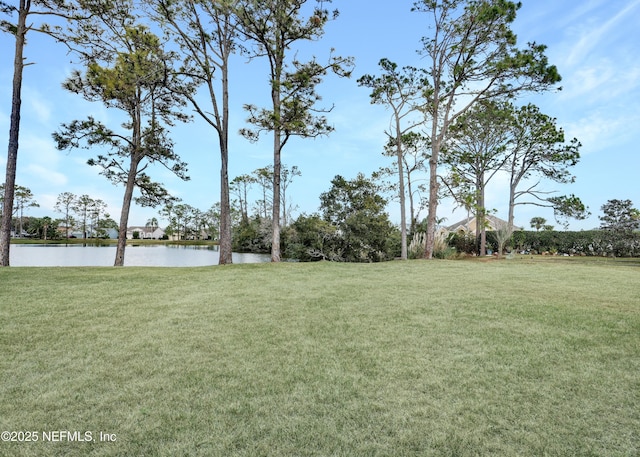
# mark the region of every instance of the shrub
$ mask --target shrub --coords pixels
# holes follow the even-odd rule
[[[329,223],[316,215],[307,216],[303,214],[290,226],[287,245],[284,251],[287,258],[303,261],[332,260],[340,260],[340,256],[335,250],[335,243],[336,229]]]
[[[426,234],[423,232],[416,232],[410,242],[407,250],[408,258],[413,259],[423,258],[426,246]]]
[[[568,231],[564,232],[552,231],[535,232],[529,231],[522,231],[514,232],[513,238],[515,247],[518,251],[537,253],[548,252],[556,252],[560,254],[595,256],[636,257],[640,256],[640,233],[636,232],[627,234],[598,230],[590,231]]]
[[[233,229],[233,237],[232,246],[234,251],[239,252],[247,252],[262,253],[269,252],[271,246],[269,229],[270,225],[270,220],[261,218],[257,216],[247,221],[241,221],[240,224]]]
[[[460,253],[469,254],[473,254],[477,252],[476,239],[475,235],[469,234],[452,234],[449,238],[449,246],[453,247]]]

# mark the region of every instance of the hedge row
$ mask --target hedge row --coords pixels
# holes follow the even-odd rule
[[[563,254],[593,256],[640,257],[640,233],[636,232],[627,234],[598,230],[573,232],[569,231],[517,231],[512,234],[511,241],[507,245],[507,249],[514,249],[518,252]],[[475,238],[455,235],[450,240],[450,245],[454,247],[461,252],[475,252]],[[494,232],[487,232],[487,247],[495,251],[498,247]]]

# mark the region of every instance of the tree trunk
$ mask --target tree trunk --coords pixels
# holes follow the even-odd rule
[[[274,145],[273,190],[272,215],[272,239],[271,262],[280,262],[281,258],[280,245],[280,193],[281,167],[282,131],[280,126],[281,118],[281,113],[280,84],[283,65],[283,57],[276,60],[274,77],[272,84],[272,98],[275,122],[274,127]]]
[[[229,153],[228,142],[229,94],[228,71],[228,56],[221,67],[222,79],[222,90],[223,94],[222,107],[221,132],[219,132],[221,160],[221,186],[220,209],[220,226],[219,249],[219,265],[232,264],[232,239],[231,216],[229,188],[228,167],[228,159]],[[225,49],[229,48],[230,44],[226,43]]]
[[[280,243],[280,188],[281,168],[280,133],[279,129],[274,130],[274,163],[273,186],[272,222],[272,228],[273,234],[272,239],[271,262],[278,262],[281,260]]]
[[[219,265],[232,264],[232,237],[231,226],[230,203],[229,191],[228,168],[228,150],[222,154],[221,179],[221,191],[220,214],[220,226],[219,249]]]
[[[400,122],[398,117],[396,114],[396,130],[398,137],[396,138],[397,158],[398,163],[399,183],[400,212],[401,222],[401,260],[407,260],[407,237],[405,192],[403,166],[403,158],[402,143],[400,135]]]
[[[135,187],[135,177],[136,177],[138,162],[132,159],[124,194],[118,233],[118,237],[116,255],[114,263],[115,267],[124,266],[124,262],[126,243],[127,238],[126,237],[128,224],[128,220],[134,187]]]
[[[515,195],[516,185],[512,184],[510,184],[509,202],[508,215],[508,230],[513,232],[514,215],[515,199]]]
[[[410,232],[412,235],[415,234],[416,225],[417,221],[415,215],[414,201],[411,180],[409,172],[407,178],[407,193],[409,197],[410,215],[411,218],[410,223]]]
[[[68,243],[69,237],[69,227],[70,223],[68,206],[66,207],[65,218],[65,238]]]
[[[438,194],[437,168],[438,160],[439,147],[434,140],[432,147],[432,155],[429,161],[430,176],[429,179],[429,196],[427,222],[427,228],[425,252],[425,259],[432,259],[435,241],[436,224],[437,220],[436,216],[437,212]]]
[[[228,146],[227,135],[228,129],[223,128],[224,132],[220,136],[221,170],[220,174],[221,178],[220,216],[219,256],[219,265],[232,264],[232,236],[231,225],[230,202],[229,190],[228,167]],[[225,114],[225,120],[228,118]]]
[[[518,187],[522,174],[516,170],[516,158],[513,156],[510,173],[511,173],[509,188],[509,194],[508,217],[507,221],[508,223],[508,229],[513,232],[514,215],[515,207],[516,191]]]
[[[26,20],[29,10],[30,3],[25,0],[20,1],[17,29],[15,34],[16,40],[14,60],[14,70],[12,100],[12,108],[10,120],[10,126],[4,194],[2,218],[0,230],[0,266],[10,266],[10,258],[11,225],[15,190],[15,181],[17,166],[17,158],[19,142],[20,113],[21,109],[21,93],[22,77],[24,66],[23,53],[27,31]]]
[[[477,190],[477,215],[476,219],[478,228],[476,233],[479,237],[479,256],[486,256],[486,214],[485,201],[484,178],[484,174],[480,173],[476,182]]]

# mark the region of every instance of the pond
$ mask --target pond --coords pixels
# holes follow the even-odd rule
[[[10,266],[113,266],[116,250],[115,245],[102,246],[98,245],[68,244],[12,244],[10,248]],[[125,266],[187,267],[217,265],[219,260],[218,246],[146,245],[127,245],[125,252]],[[233,253],[233,263],[254,263],[269,262],[271,257],[267,254]]]

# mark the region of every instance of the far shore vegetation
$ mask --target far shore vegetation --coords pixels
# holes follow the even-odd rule
[[[62,238],[45,240],[41,239],[27,238],[12,238],[11,243],[14,244],[75,244],[98,245],[116,245],[118,239],[92,238],[72,238],[66,239]],[[208,240],[169,240],[147,239],[129,239],[126,244],[133,245],[209,245],[211,246],[218,245],[218,241]]]

